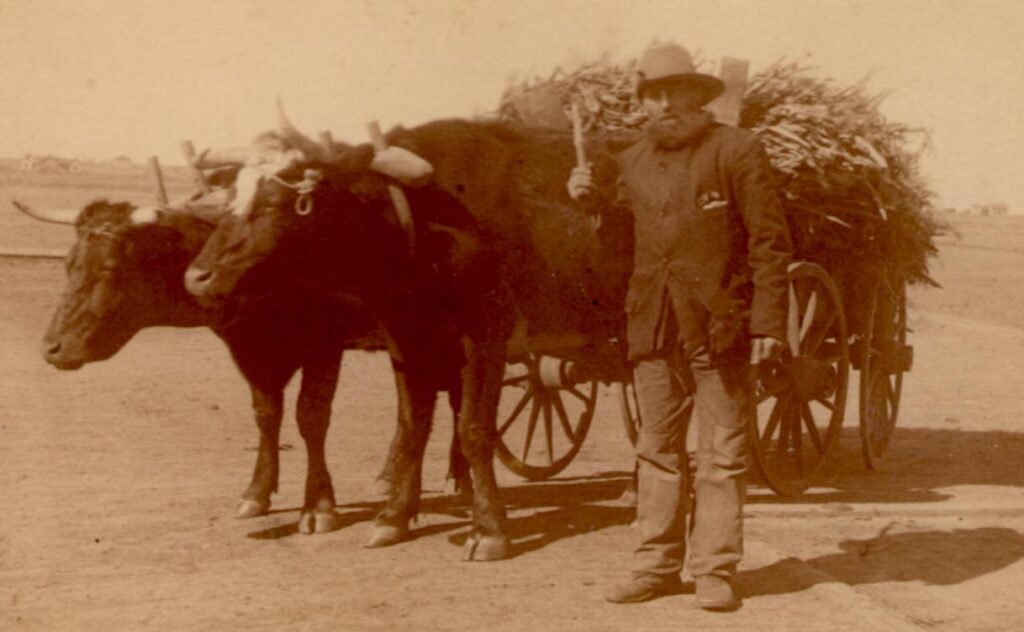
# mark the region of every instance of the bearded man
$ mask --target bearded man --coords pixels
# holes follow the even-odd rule
[[[717,124],[703,108],[725,89],[719,78],[696,72],[689,52],[676,44],[659,44],[645,50],[638,64],[637,94],[649,118],[644,138],[620,154],[619,198],[631,208],[635,223],[635,259],[626,300],[628,347],[643,425],[637,444],[639,483],[637,518],[640,536],[630,579],[609,589],[604,598],[615,603],[639,602],[679,592],[689,534],[689,573],[694,577],[697,604],[709,610],[731,610],[740,605],[732,582],[742,555],[742,520],[747,462],[747,428],[754,413],[752,366],[781,356],[787,311],[787,267],[791,258],[791,240],[765,152],[756,137],[745,130]],[[689,471],[686,438],[692,416],[697,424],[696,469],[691,524],[687,530]],[[594,189],[589,168],[576,168],[567,185],[572,198],[585,203]]]

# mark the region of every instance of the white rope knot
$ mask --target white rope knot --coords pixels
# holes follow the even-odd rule
[[[323,179],[323,173],[316,169],[306,169],[303,175],[303,179],[293,184],[284,180],[274,173],[268,171],[264,171],[267,177],[282,185],[295,190],[298,194],[294,206],[295,213],[301,216],[309,215],[313,209],[313,204],[312,193]]]
[[[297,215],[304,216],[309,215],[313,209],[313,204],[312,193],[323,178],[323,174],[319,170],[313,169],[305,169],[303,179],[294,187],[299,194],[295,202],[295,211]]]

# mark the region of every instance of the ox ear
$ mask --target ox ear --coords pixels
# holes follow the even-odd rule
[[[81,209],[50,209],[38,210],[12,199],[12,203],[18,210],[32,218],[40,221],[74,226],[78,217],[81,213]]]

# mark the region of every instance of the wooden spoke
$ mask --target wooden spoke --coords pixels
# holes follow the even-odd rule
[[[837,411],[836,410],[836,406],[831,402],[823,398],[819,398],[814,400],[815,402],[833,412]]]
[[[545,398],[543,405],[543,412],[545,436],[547,448],[548,460],[548,466],[553,465],[554,461],[554,455],[552,417],[552,411],[551,398]],[[552,396],[557,397],[557,392]]]
[[[792,416],[790,426],[790,431],[797,474],[802,479],[804,475],[804,467],[802,443],[802,438],[803,434],[801,424],[801,416],[798,410]]]
[[[526,437],[523,448],[522,457],[521,461],[526,462],[528,459],[529,450],[536,427],[536,425],[539,415],[541,406],[538,398],[534,398],[531,408]]]
[[[888,376],[881,378],[885,381],[886,396],[890,409],[895,409],[898,405],[898,398],[892,383],[890,381]]]
[[[787,320],[787,337],[791,353],[793,357],[800,355],[799,316],[799,307],[795,289],[795,285],[791,283],[789,286],[789,306]]]
[[[793,399],[787,400],[785,408],[780,415],[779,424],[780,429],[777,441],[777,452],[780,454],[785,454],[790,444],[790,434],[792,430],[792,424],[789,413],[792,407]]]
[[[498,435],[502,436],[521,413],[528,402],[533,398],[533,387],[528,387],[526,391],[512,412],[503,423],[498,430]]]
[[[817,292],[812,291],[806,309],[800,328],[799,337],[801,343],[805,338],[814,321],[817,308],[818,296]]]
[[[804,355],[814,355],[827,337],[838,317],[838,312],[830,310],[830,311],[820,328],[816,330],[814,335],[809,337],[804,346]]]
[[[571,426],[567,413],[560,397],[556,396],[551,399],[561,424],[563,430],[567,438],[571,441],[574,439],[575,433]]]
[[[803,420],[812,443],[819,454],[825,454],[825,447],[819,434],[813,414],[808,403],[804,402],[801,409]]]
[[[570,387],[565,390],[573,395],[585,403],[589,403],[590,399],[574,387]]]
[[[759,441],[765,446],[770,442],[773,434],[778,426],[785,408],[788,407],[790,394],[779,398],[772,410],[763,432],[759,437]]]

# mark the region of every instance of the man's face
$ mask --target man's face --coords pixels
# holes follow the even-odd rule
[[[680,81],[666,81],[644,88],[642,95],[642,105],[650,120],[656,122],[669,122],[683,114],[692,114],[699,111],[703,104],[703,91],[692,83]]]

